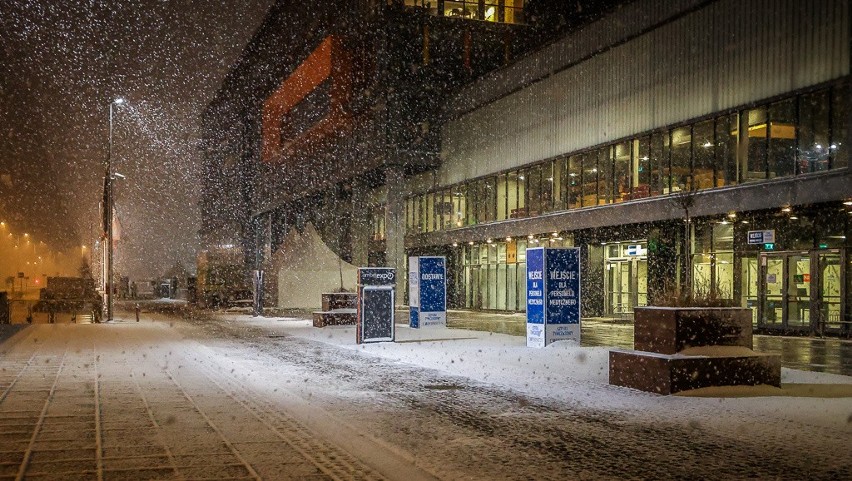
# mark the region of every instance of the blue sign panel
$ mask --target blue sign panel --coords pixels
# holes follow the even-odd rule
[[[446,326],[446,259],[441,256],[421,256],[409,258],[409,293],[410,315],[410,326],[414,328],[433,326]]]
[[[580,341],[580,273],[579,248],[534,248],[527,250],[527,347],[543,347],[557,340],[571,339]]]
[[[554,341],[567,339],[580,340],[580,268],[579,249],[573,248],[547,248],[545,268],[546,285],[545,290],[546,316],[545,345],[549,344]]]
[[[527,276],[527,347],[545,347],[545,342],[544,326],[545,328],[544,283],[544,271],[545,263],[544,248],[526,249]]]

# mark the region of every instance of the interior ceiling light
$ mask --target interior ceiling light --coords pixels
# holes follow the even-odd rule
[[[847,206],[852,206],[852,200],[846,200],[848,201],[844,201],[843,204]]]
[[[727,217],[733,219],[737,217],[737,214],[735,212],[731,212],[727,214]]]
[[[781,210],[782,212],[787,213],[791,212],[791,207],[783,207]]]
[[[508,236],[504,239],[508,242],[511,242],[512,241],[512,237]]]

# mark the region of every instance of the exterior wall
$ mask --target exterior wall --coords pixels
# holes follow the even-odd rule
[[[507,169],[741,105],[841,77],[849,73],[849,3],[843,0],[783,1],[752,1],[720,0],[688,10],[689,2],[655,2],[667,8],[650,8],[653,2],[638,2],[557,42],[552,46],[523,59],[510,69],[493,74],[511,78],[515,71],[541,62],[549,65],[532,70],[541,75],[557,72],[447,123],[443,129],[442,164],[439,175],[442,184],[450,184]],[[466,95],[485,97],[476,90],[508,91],[495,80],[489,79],[463,90],[456,98],[463,106],[473,101],[461,100]],[[604,44],[626,39],[612,31],[634,32],[638,36],[621,44]],[[663,10],[680,12],[681,17],[671,18],[659,13]],[[653,28],[656,22],[665,22],[657,28],[642,34],[643,29]],[[644,8],[650,13],[632,16]]]

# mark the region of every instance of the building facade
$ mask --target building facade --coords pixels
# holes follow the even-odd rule
[[[755,327],[766,330],[841,333],[849,331],[852,271],[848,249],[852,207],[848,164],[850,139],[850,19],[848,1],[635,0],[519,56],[516,39],[526,27],[487,21],[510,16],[486,16],[488,2],[477,2],[468,16],[408,6],[381,20],[381,31],[408,32],[408,36],[385,36],[380,67],[334,45],[353,45],[325,35],[253,108],[267,123],[243,136],[261,154],[243,155],[253,173],[250,220],[255,241],[245,243],[258,266],[285,230],[308,220],[318,224],[329,244],[354,263],[404,267],[407,254],[436,254],[448,256],[451,306],[478,310],[525,311],[525,248],[535,245],[577,246],[582,250],[584,316],[631,318],[633,309],[685,291],[753,308]],[[442,28],[460,40],[460,50],[442,52],[432,41]],[[419,39],[410,53],[388,53]],[[441,85],[440,94],[417,94],[428,86]],[[294,168],[313,157],[313,169]],[[376,96],[375,85],[394,86]],[[315,184],[310,191],[285,186]],[[291,86],[310,86],[302,94]]]

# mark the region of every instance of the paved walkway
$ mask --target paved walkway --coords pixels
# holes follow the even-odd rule
[[[202,346],[181,338],[166,324],[136,323],[120,325],[35,325],[0,348],[0,479],[113,480],[180,479],[184,480],[243,479],[320,480],[343,479],[382,479],[373,469],[306,430],[290,416],[249,393],[241,382],[228,374]]]

